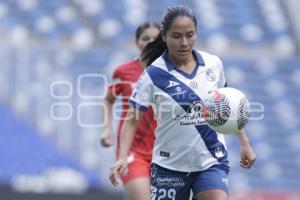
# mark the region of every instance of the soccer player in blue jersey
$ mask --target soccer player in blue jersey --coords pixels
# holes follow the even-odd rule
[[[111,181],[115,186],[118,182],[117,177],[127,169],[127,156],[136,127],[143,114],[151,104],[155,114],[158,126],[155,132],[156,139],[154,144],[151,173],[151,192],[152,200],[161,199],[169,199],[184,200],[189,199],[191,189],[198,200],[223,200],[228,199],[228,181],[229,165],[227,157],[227,150],[223,134],[215,132],[207,126],[203,116],[203,100],[208,97],[211,92],[218,88],[227,86],[221,60],[216,56],[194,49],[197,37],[197,21],[191,9],[184,6],[174,6],[167,9],[162,18],[162,29],[157,39],[147,45],[143,52],[143,58],[149,65],[141,76],[131,97],[132,112],[128,112],[127,120],[123,126],[119,160],[112,167],[110,177]],[[245,168],[250,168],[255,161],[256,156],[249,143],[248,138],[242,129],[237,134],[241,144],[241,158],[240,165]]]

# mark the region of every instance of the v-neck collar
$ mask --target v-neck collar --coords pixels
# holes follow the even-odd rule
[[[178,69],[176,69],[176,67],[169,59],[167,55],[167,50],[163,53],[162,57],[165,62],[165,63],[167,67],[168,71],[175,70],[182,75],[187,78],[191,79],[195,77],[197,73],[199,66],[203,66],[204,68],[205,64],[204,61],[200,53],[193,49],[192,52],[196,59],[196,65],[191,74],[188,73]]]

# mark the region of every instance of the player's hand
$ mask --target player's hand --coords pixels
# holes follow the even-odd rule
[[[127,158],[122,158],[118,160],[117,160],[115,164],[111,167],[110,175],[109,178],[111,182],[114,186],[116,186],[120,183],[119,182],[120,175],[124,173],[127,168],[128,165]]]
[[[111,147],[109,146],[113,145],[113,136],[112,129],[110,128],[105,128],[103,134],[101,135],[100,142],[103,147]]]
[[[256,159],[256,155],[251,146],[248,142],[247,144],[242,144],[241,146],[241,150],[240,154],[241,154],[240,166],[244,168],[248,168],[247,169],[251,168],[254,163]]]

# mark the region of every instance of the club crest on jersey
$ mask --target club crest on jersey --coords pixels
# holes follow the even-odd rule
[[[212,69],[207,69],[206,74],[206,79],[209,81],[215,81],[216,80],[216,76]]]
[[[179,83],[174,81],[169,80],[169,84],[166,88],[174,87],[179,85]]]
[[[198,87],[198,83],[195,81],[191,81],[190,83],[190,87],[193,89],[197,89]]]

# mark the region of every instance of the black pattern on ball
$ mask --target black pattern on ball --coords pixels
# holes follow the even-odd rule
[[[238,112],[238,116],[237,125],[238,129],[241,129],[245,127],[248,122],[249,116],[250,118],[249,107],[249,103],[247,99],[246,98],[242,98],[244,99],[241,99],[239,106]]]
[[[209,98],[206,102],[207,110],[208,114],[206,118],[207,123],[212,126],[219,126],[224,125],[227,121],[230,115],[231,110],[230,109],[229,102],[226,96],[225,96],[221,94],[218,94],[212,98]]]

